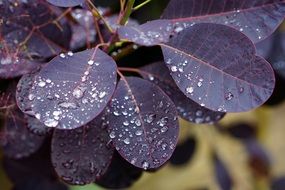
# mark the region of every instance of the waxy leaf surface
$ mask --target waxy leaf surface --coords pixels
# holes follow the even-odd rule
[[[55,58],[34,77],[33,84],[28,97],[30,97],[32,112],[36,118],[43,122],[48,127],[56,127],[62,129],[73,129],[81,126],[92,120],[103,111],[110,99],[115,89],[116,83],[116,63],[111,57],[99,49],[92,49],[77,53],[73,53],[61,54]]]
[[[47,0],[48,2],[56,6],[63,7],[73,7],[81,4],[84,3],[85,0]]]
[[[275,83],[274,73],[269,63],[262,58],[255,55],[255,48],[251,41],[243,34],[227,26],[216,24],[204,23],[202,24],[197,24],[174,37],[166,44],[161,44],[164,58],[173,78],[180,89],[185,95],[206,108],[216,111],[225,112],[243,112],[257,107],[263,104],[271,95],[273,91]]]
[[[184,95],[181,91],[177,86],[171,76],[168,69],[163,62],[157,62],[143,67],[139,72],[144,78],[149,80],[153,82],[161,88],[172,100],[176,106],[179,116],[191,122],[198,123],[198,124],[203,123],[213,123],[218,121],[222,119],[225,113],[212,111],[206,108],[201,106]]]
[[[166,42],[170,39],[169,38],[173,31],[173,26],[170,21],[166,20],[154,20],[138,26],[123,26],[118,29],[118,34],[121,40],[125,40],[137,43],[138,44],[146,46],[151,46],[156,45],[162,42]]]
[[[178,32],[197,23],[214,23],[227,25],[233,27],[248,36],[252,41],[257,42],[264,39],[274,32],[276,28],[280,25],[284,18],[285,14],[285,0],[233,0],[229,1],[225,0],[171,0],[164,12],[162,18],[165,19],[171,19],[176,27],[176,31]]]
[[[121,78],[111,102],[110,108],[110,112],[107,116],[109,124],[109,134],[116,148],[123,158],[124,158],[133,165],[143,169],[154,169],[159,167],[165,163],[169,159],[173,152],[177,142],[179,130],[176,108],[168,96],[159,88],[154,84],[142,79],[134,77],[129,77],[125,78]]]
[[[70,130],[61,130],[57,129],[54,131],[52,143],[52,161],[56,171],[59,176],[65,181],[70,184],[81,185],[88,184],[93,182],[99,177],[105,173],[111,161],[113,155],[114,149],[108,144],[110,140],[106,127],[106,123],[104,123],[104,118],[103,120],[100,116],[95,119],[86,125],[76,129]]]

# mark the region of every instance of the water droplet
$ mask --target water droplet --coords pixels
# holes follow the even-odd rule
[[[139,136],[143,134],[143,131],[142,130],[138,130],[134,133],[138,136]]]
[[[122,141],[126,144],[130,144],[130,139],[128,138],[126,138]]]
[[[115,138],[115,132],[113,130],[109,135],[110,138],[113,139]]]
[[[156,116],[156,114],[149,114],[148,116],[147,114],[146,122],[148,123],[152,123],[154,120]]]
[[[193,87],[187,87],[186,90],[187,93],[193,93],[194,89]]]
[[[43,87],[46,85],[46,82],[42,81],[41,80],[38,84],[38,86]]]
[[[172,72],[177,72],[177,70],[178,70],[176,66],[172,66],[171,69]]]
[[[75,88],[72,94],[73,94],[74,97],[78,99],[82,98],[86,89],[86,87],[79,86]]]
[[[74,103],[70,102],[61,102],[63,103],[59,103],[59,106],[63,108],[67,108],[76,109],[77,107],[78,106]]]
[[[129,124],[129,122],[128,121],[124,121],[123,124],[124,126],[128,126]]]
[[[68,56],[73,56],[73,52],[72,51],[68,51],[67,55],[68,53]]]
[[[136,119],[135,122],[135,123],[137,126],[141,126],[141,122],[140,119]]]
[[[234,96],[231,92],[229,92],[225,94],[225,99],[228,100],[232,100]]]
[[[41,117],[41,114],[40,113],[36,113],[35,116],[39,121]]]
[[[167,128],[169,127],[166,126],[162,127],[160,131],[163,133],[167,131],[169,129]]]
[[[51,118],[47,119],[45,122],[44,120],[44,124],[48,127],[56,127],[57,126],[59,122],[57,120],[53,119],[49,119]]]
[[[89,64],[87,65],[93,65],[94,63],[94,61],[93,60],[89,60],[87,63]]]
[[[66,57],[64,53],[60,53],[60,57],[63,58],[65,58]]]
[[[115,116],[119,116],[120,115],[118,111],[114,111],[113,113]]]
[[[144,170],[148,169],[149,165],[149,163],[145,161],[142,163],[142,166]]]
[[[101,99],[105,97],[107,94],[105,91],[99,93],[99,98],[101,98]]]
[[[203,114],[204,113],[200,110],[199,110],[197,111],[196,112],[196,116],[201,117]]]
[[[28,98],[31,102],[35,97],[35,95],[31,94],[30,95],[29,93]]]

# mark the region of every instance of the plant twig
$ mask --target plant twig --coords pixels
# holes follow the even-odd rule
[[[139,9],[144,6],[150,2],[152,1],[150,0],[146,0],[146,1],[140,4],[133,8],[132,7],[132,11],[135,11]]]
[[[91,11],[94,17],[95,17],[103,21],[104,25],[106,26],[109,31],[109,32],[114,33],[113,29],[111,27],[105,19],[100,13],[98,9],[96,7],[91,1],[92,0],[87,0],[89,7],[91,7]]]
[[[135,1],[136,0],[129,0],[126,6],[124,13],[122,15],[119,23],[122,25],[125,25],[127,22],[132,12]]]

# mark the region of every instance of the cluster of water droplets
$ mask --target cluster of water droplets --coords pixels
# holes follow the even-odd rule
[[[171,23],[164,21],[156,21],[152,22],[149,22],[143,25],[139,26],[135,29],[131,28],[126,28],[124,32],[121,32],[121,38],[129,39],[139,44],[148,46],[155,45],[162,42],[167,42],[173,31],[173,26]]]
[[[144,103],[135,104],[132,96],[128,94],[128,96],[113,98],[111,102],[110,113],[112,116],[110,118],[110,131],[109,136],[115,143],[117,150],[127,156],[132,164],[145,169],[159,165],[170,156],[170,152],[174,149],[176,141],[168,138],[167,137],[169,127],[173,127],[173,122],[178,119],[174,116],[169,116],[170,104],[165,102],[162,100],[152,105],[153,107],[147,112],[143,111],[145,110]]]
[[[28,96],[28,100],[31,101],[31,108],[34,112],[35,117],[43,122],[48,127],[73,128],[74,125],[78,126],[83,125],[85,121],[91,119],[93,110],[101,109],[107,102],[106,98],[109,94],[110,86],[101,84],[104,82],[104,77],[112,78],[116,74],[108,76],[92,76],[93,70],[100,66],[100,63],[92,59],[86,61],[85,70],[81,73],[79,81],[72,81],[75,79],[66,77],[63,79],[60,78],[60,73],[56,76],[49,78],[41,76],[36,76],[32,88],[31,92]],[[69,52],[65,53],[61,53],[58,59],[69,60],[74,56],[74,52]],[[34,109],[34,102],[38,105],[36,109]],[[90,80],[90,77],[96,78],[98,80]],[[49,109],[45,109],[48,105]],[[66,122],[61,122],[63,120]],[[39,108],[43,107],[43,109]]]

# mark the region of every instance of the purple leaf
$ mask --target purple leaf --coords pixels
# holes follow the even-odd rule
[[[17,109],[9,112],[9,116],[6,117],[4,124],[4,126],[1,133],[5,134],[4,135],[4,141],[1,143],[3,147],[4,153],[7,157],[13,158],[15,159],[19,159],[30,156],[32,154],[38,150],[42,144],[44,140],[44,136],[38,136],[34,134],[31,133],[27,128],[27,122],[25,118],[23,113],[19,110]]]
[[[43,136],[50,133],[52,130],[52,128],[49,128],[42,123],[37,119],[33,117],[26,115],[25,116],[25,117],[27,121],[27,129],[34,134],[41,136]]]
[[[170,39],[169,38],[173,31],[173,27],[170,21],[166,20],[153,20],[155,21],[151,21],[139,26],[123,26],[119,28],[118,29],[118,34],[120,39],[129,41],[134,42],[141,45],[148,46],[153,46],[158,44],[162,42],[166,42]]]
[[[181,33],[177,36],[171,39],[169,43],[165,44],[161,44],[164,58],[173,78],[180,89],[185,95],[206,108],[216,111],[227,112],[238,112],[247,111],[263,104],[271,95],[273,91],[275,83],[274,73],[269,63],[262,58],[255,55],[255,48],[251,41],[243,34],[227,26],[216,24],[206,24],[197,24]]]
[[[103,175],[106,171],[111,161],[113,155],[114,149],[108,145],[110,139],[107,132],[106,127],[106,121],[104,124],[104,119],[99,116],[95,119],[83,127],[71,130],[61,130],[57,129],[54,131],[52,145],[52,161],[56,171],[59,176],[65,181],[70,184],[81,185],[88,184],[93,182],[99,177]]]
[[[100,179],[96,180],[96,182],[95,183],[105,188],[112,189],[122,189],[130,187],[132,184],[142,176],[142,170],[130,164],[125,160],[115,151],[113,156],[112,161],[107,171]]]
[[[178,111],[179,116],[191,122],[198,123],[213,123],[218,121],[224,117],[225,113],[212,111],[208,109],[201,106],[184,95],[181,91],[177,86],[169,73],[168,69],[163,62],[157,62],[150,65],[143,67],[139,72],[144,78],[149,80],[153,82],[161,88],[172,100],[176,106]]]
[[[164,19],[171,19],[174,24],[175,24],[177,32],[194,25],[196,23],[212,23],[228,25],[246,34],[252,41],[257,42],[264,39],[274,32],[284,19],[285,11],[285,5],[284,0],[250,0],[252,1],[244,0],[233,0],[229,1],[225,0],[171,0],[162,17]]]
[[[25,104],[29,104],[35,117],[49,127],[56,127],[60,129],[73,129],[81,126],[92,120],[103,111],[110,99],[115,89],[116,83],[116,64],[114,60],[105,53],[99,49],[95,49],[91,50],[88,50],[74,54],[70,52],[66,54],[61,54],[55,58],[34,77],[33,85],[28,96],[30,103]]]
[[[85,0],[47,0],[48,2],[56,6],[63,7],[73,7],[84,3]]]
[[[128,77],[126,78],[121,78],[111,102],[110,112],[107,116],[109,123],[109,134],[113,141],[114,145],[123,158],[135,166],[144,169],[154,169],[159,167],[165,163],[171,156],[177,143],[179,130],[176,108],[167,95],[154,84],[142,79],[134,77]]]
[[[24,2],[13,3],[9,1],[4,1],[0,6],[0,17],[3,23],[1,26],[0,37],[0,78],[13,78],[24,74],[36,68],[39,62],[41,62],[46,58],[53,56],[63,50],[68,48],[71,35],[69,26],[64,18],[58,19],[59,10],[50,8],[46,2],[42,1],[38,2],[38,1],[31,0],[26,3]]]

